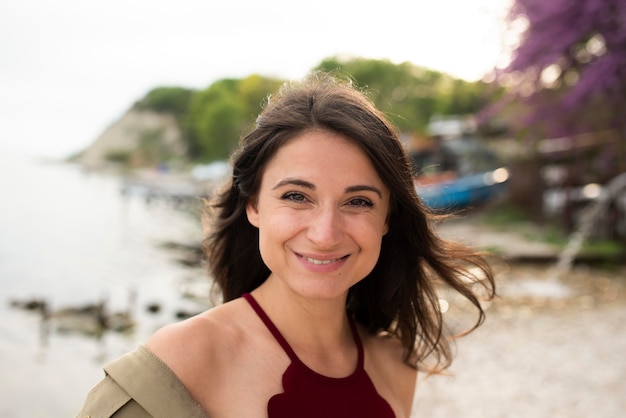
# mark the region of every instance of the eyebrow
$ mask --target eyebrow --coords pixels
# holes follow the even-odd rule
[[[370,191],[375,193],[380,197],[378,198],[382,198],[382,194],[381,190],[376,187],[367,185],[358,185],[354,186],[351,186],[345,189],[346,193],[356,192],[363,191]]]
[[[312,183],[301,179],[293,178],[288,178],[280,181],[271,189],[273,190],[288,185],[293,185],[303,187],[311,190],[315,190],[316,186]],[[382,191],[378,188],[373,186],[367,185],[353,185],[355,186],[350,186],[345,189],[345,193],[352,193],[362,191],[368,191],[376,193],[382,199]]]

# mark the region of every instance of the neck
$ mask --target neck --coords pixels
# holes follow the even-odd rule
[[[308,298],[291,290],[276,279],[270,276],[266,282],[253,292],[254,296],[284,336],[292,345],[295,350],[304,347],[308,350],[323,352],[354,346],[353,339],[345,309],[347,294],[331,299]]]
[[[321,374],[331,377],[344,377],[353,373],[357,364],[358,352],[346,313],[345,304],[347,295],[332,299],[318,299],[308,298],[294,292],[290,288],[274,283],[280,281],[268,279],[265,283],[255,290],[252,294],[297,355],[308,367]]]

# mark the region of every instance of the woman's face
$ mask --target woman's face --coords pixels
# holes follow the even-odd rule
[[[387,231],[390,193],[379,177],[368,157],[359,147],[342,135],[326,131],[317,130],[306,132],[288,141],[266,165],[257,197],[246,205],[249,222],[259,229],[259,243],[261,256],[271,272],[269,280],[276,281],[290,290],[306,297],[324,299],[344,297],[350,287],[361,280],[374,268],[379,256],[382,238]]]

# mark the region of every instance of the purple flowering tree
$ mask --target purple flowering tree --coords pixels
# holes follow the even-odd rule
[[[561,187],[573,187],[594,181],[607,182],[626,168],[626,0],[515,0],[507,18],[510,30],[519,34],[518,43],[512,48],[509,65],[496,71],[496,79],[509,93],[496,109],[507,115],[516,131],[529,140],[553,139],[542,143],[556,152],[542,154],[544,164],[557,162],[564,165],[568,173]],[[571,225],[570,210],[565,210],[566,218]]]
[[[497,74],[498,80],[510,90],[516,98],[529,106],[524,123],[541,126],[543,135],[547,137],[562,136],[609,129],[614,130],[623,141],[626,137],[626,0],[516,0],[512,6],[508,19],[511,28],[525,27],[521,34],[519,44],[512,52],[510,64]]]

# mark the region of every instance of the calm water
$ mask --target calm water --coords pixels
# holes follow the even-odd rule
[[[197,243],[202,234],[197,217],[162,203],[149,205],[139,196],[126,197],[120,193],[118,177],[85,173],[77,166],[31,161],[0,154],[0,417],[71,417],[80,407],[88,391],[102,376],[102,365],[142,343],[158,327],[177,320],[175,314],[181,310],[191,312],[202,310],[206,305],[181,296],[181,290],[192,284],[207,285],[206,275],[202,269],[185,267],[175,260],[178,255],[162,246],[162,242]],[[110,331],[98,338],[75,332],[60,332],[53,327],[45,333],[39,313],[13,307],[12,302],[45,299],[53,312],[68,307],[77,307],[104,301],[108,311],[130,310],[137,324],[132,332],[124,334]],[[158,313],[149,313],[146,306],[156,304],[162,308]]]

